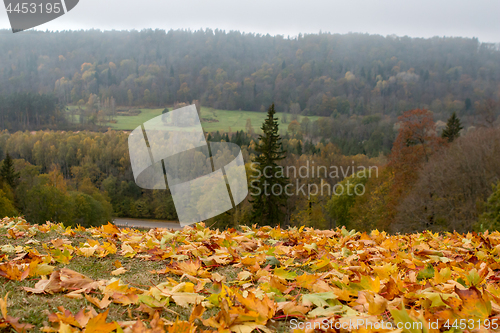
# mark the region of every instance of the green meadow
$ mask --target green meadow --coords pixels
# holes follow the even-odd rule
[[[239,110],[217,110],[215,109],[202,107],[201,114],[203,128],[207,132],[222,131],[226,132],[230,131],[234,132],[235,131],[245,130],[247,119],[250,119],[253,128],[255,132],[261,132],[260,128],[268,112],[241,111]],[[280,121],[280,128],[286,130],[291,120],[291,115],[287,114],[287,124],[281,123],[281,119],[284,113],[277,113],[277,117]],[[308,117],[312,123],[320,117],[316,116],[312,116]],[[299,116],[298,121],[302,121],[303,116]]]
[[[268,112],[261,112],[234,110],[220,110],[206,107],[202,107],[201,112],[202,126],[205,132],[213,132],[217,131],[224,132],[245,130],[247,119],[250,119],[254,131],[258,133],[261,131],[260,128]],[[132,130],[143,123],[161,114],[163,108],[153,109],[141,108],[139,115],[119,115],[115,117],[116,123],[106,123],[111,128],[117,130]],[[281,118],[284,113],[277,113],[277,116],[280,120],[280,128],[286,130],[291,120],[291,115],[287,114],[287,124],[281,123]],[[319,116],[309,116],[311,122],[317,120]],[[298,121],[302,121],[303,116],[299,116]],[[75,121],[78,121],[78,116],[75,116]],[[75,108],[70,106],[69,108]]]

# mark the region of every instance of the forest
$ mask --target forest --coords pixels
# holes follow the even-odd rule
[[[305,177],[293,173],[286,181],[298,188],[346,188],[346,193],[331,192],[289,196],[281,204],[281,226],[309,226],[325,229],[341,226],[363,230],[377,229],[393,232],[457,230],[461,232],[500,228],[500,153],[499,107],[500,89],[500,51],[497,45],[481,43],[476,39],[435,37],[429,39],[361,34],[309,34],[290,38],[206,29],[192,32],[179,30],[26,32],[15,36],[4,30],[0,34],[0,216],[24,215],[29,222],[61,221],[68,225],[99,226],[114,217],[128,217],[173,220],[177,218],[170,191],[143,190],[134,183],[127,144],[128,132],[108,129],[118,109],[159,108],[165,112],[191,103],[221,110],[269,112],[271,106],[284,115],[276,124],[283,156],[278,165],[299,169],[313,166],[351,171],[330,175],[309,174]],[[219,131],[207,133],[207,140],[232,142],[241,146],[250,184],[254,169],[252,165],[262,154],[261,124],[252,124],[248,118],[244,131]],[[251,197],[240,205],[209,223],[222,228],[262,223],[255,215]],[[349,190],[363,187],[363,195],[349,195]],[[352,170],[377,170],[361,176]]]
[[[410,109],[427,108],[439,115],[436,120],[444,120],[454,111],[464,116],[473,114],[478,103],[489,98],[498,98],[498,83],[500,79],[500,52],[497,45],[482,43],[477,39],[436,37],[430,39],[360,34],[308,34],[290,38],[206,29],[195,31],[172,30],[112,31],[76,31],[44,32],[30,31],[17,36],[6,30],[0,31],[0,94],[27,93],[54,94],[60,104],[86,104],[93,93],[102,101],[113,99],[117,105],[161,106],[198,99],[205,106],[230,110],[264,111],[274,102],[277,111],[329,117],[344,115],[398,115]]]
[[[437,130],[431,111],[423,109],[406,111],[398,120],[397,136],[389,154],[370,157],[365,154],[345,155],[335,143],[323,141],[315,144],[307,140],[300,125],[293,134],[280,137],[283,157],[278,164],[287,170],[300,170],[286,174],[294,190],[305,187],[309,192],[298,192],[285,198],[277,225],[306,226],[326,229],[341,226],[362,230],[378,229],[392,232],[456,230],[462,232],[500,228],[500,130],[497,124],[465,131],[457,115],[452,115],[443,130]],[[114,216],[176,220],[176,211],[169,191],[140,189],[134,182],[130,163],[127,143],[128,133],[111,130],[103,133],[86,131],[74,132],[69,131],[0,132],[0,153],[3,161],[0,165],[0,215],[11,215],[23,214],[31,222],[42,223],[48,220],[62,221],[70,225],[100,225]],[[228,141],[240,145],[246,165],[249,188],[253,188],[254,163],[261,154],[262,138],[242,131],[230,134],[211,133],[206,136],[209,141]],[[264,220],[255,218],[251,195],[244,202],[231,211],[214,218],[210,222],[222,228],[268,223]],[[322,167],[329,172],[318,172]],[[347,191],[338,192],[338,186]]]

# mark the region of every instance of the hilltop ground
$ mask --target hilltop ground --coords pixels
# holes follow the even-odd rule
[[[2,315],[0,325],[5,331],[29,329],[36,332],[198,332],[205,331],[234,332],[312,332],[311,328],[337,328],[330,331],[427,332],[473,330],[477,331],[496,330],[500,324],[500,268],[498,257],[500,250],[500,233],[468,234],[442,234],[424,233],[392,236],[375,231],[368,234],[341,229],[331,230],[260,228],[243,227],[222,232],[206,228],[202,223],[175,232],[164,229],[147,230],[119,229],[111,224],[96,228],[66,228],[59,224],[31,225],[19,218],[4,218],[0,223],[0,305]]]

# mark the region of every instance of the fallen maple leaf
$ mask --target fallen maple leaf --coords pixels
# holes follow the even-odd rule
[[[370,315],[379,315],[386,311],[388,301],[383,297],[377,294],[370,291],[359,291],[357,302],[363,306],[366,312]]]
[[[64,267],[63,269],[55,271],[51,274],[48,280],[43,279],[36,283],[34,288],[27,287],[23,287],[24,290],[37,294],[42,293],[54,293],[69,290],[73,291],[78,290],[82,291],[91,290],[98,287],[98,283],[91,279],[79,273]]]
[[[459,289],[455,287],[455,293],[459,296],[462,301],[460,312],[463,318],[468,318],[473,317],[477,318],[482,319],[488,318],[491,312],[491,304],[489,300],[483,296],[479,290],[475,286],[465,290]]]
[[[113,301],[109,299],[109,295],[105,295],[102,300],[100,300],[87,294],[85,294],[85,298],[90,302],[96,306],[100,309],[103,309],[108,307],[112,302]]]
[[[121,267],[117,269],[112,271],[111,274],[112,275],[116,276],[124,273],[128,271],[123,267]]]
[[[86,333],[109,333],[113,331],[119,327],[116,323],[107,323],[106,320],[107,317],[109,312],[109,309],[104,312],[99,314],[95,317],[91,318],[88,322],[84,331]]]

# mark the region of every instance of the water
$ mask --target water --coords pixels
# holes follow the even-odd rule
[[[152,228],[165,228],[177,230],[181,230],[182,228],[178,221],[156,220],[145,219],[133,218],[114,218],[113,223],[118,226],[125,227],[129,227]]]

